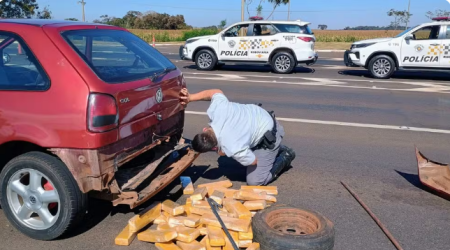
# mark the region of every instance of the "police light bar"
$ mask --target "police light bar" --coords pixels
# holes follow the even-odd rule
[[[435,17],[437,18],[432,18],[433,21],[450,21],[450,17]]]

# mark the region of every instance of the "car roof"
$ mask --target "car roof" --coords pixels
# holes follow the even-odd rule
[[[84,25],[106,26],[110,26],[109,25],[94,23],[83,22],[77,21],[62,20],[44,19],[0,19],[0,24],[4,23],[28,25],[31,25],[40,27],[48,25],[55,25],[60,27],[63,26]]]
[[[256,21],[246,21],[237,23],[235,24],[240,24],[257,23],[261,23],[268,24],[266,23],[275,24],[292,24],[299,25],[303,26],[311,24],[310,22],[300,21],[302,20],[291,21],[273,20],[258,20]]]

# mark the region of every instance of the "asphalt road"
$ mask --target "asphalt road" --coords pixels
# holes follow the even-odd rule
[[[440,162],[450,162],[450,87],[448,75],[423,73],[397,73],[392,79],[380,81],[369,78],[366,71],[359,69],[349,69],[343,66],[342,53],[319,53],[320,59],[317,65],[310,67],[298,67],[292,75],[273,75],[267,66],[225,66],[219,70],[208,72],[198,71],[192,62],[180,61],[177,56],[178,46],[160,46],[160,50],[184,72],[190,91],[194,92],[209,88],[221,88],[231,100],[244,103],[262,103],[265,108],[276,112],[286,130],[285,144],[295,149],[297,156],[290,169],[272,184],[279,187],[278,202],[318,211],[334,222],[336,233],[335,250],[362,250],[395,249],[388,239],[365,211],[345,189],[340,182],[345,181],[375,213],[405,249],[417,249],[438,250],[449,249],[450,241],[448,234],[450,230],[450,202],[423,189],[418,179],[414,150],[415,144],[427,157]],[[106,202],[93,201],[90,211],[82,227],[64,239],[51,242],[39,242],[24,237],[14,229],[0,212],[0,249],[99,249],[127,249],[114,245],[114,238],[138,210],[131,211],[124,207],[113,208]],[[200,156],[193,166],[182,175],[191,175],[196,184],[227,178],[238,187],[245,182],[245,168],[226,158],[219,158],[214,152]],[[205,126],[208,120],[204,113],[208,107],[208,103],[192,103],[188,108],[185,137],[191,138]],[[185,198],[180,193],[180,186],[174,183],[155,199],[171,198],[184,202]],[[152,245],[135,240],[128,249],[157,249]]]

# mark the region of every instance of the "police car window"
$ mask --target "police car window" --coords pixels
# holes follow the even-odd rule
[[[47,90],[50,82],[47,76],[38,62],[34,55],[25,43],[16,35],[4,32],[0,32],[0,55],[2,55],[2,59],[0,62],[0,90],[23,90],[27,91],[40,90]]]
[[[414,32],[413,33],[414,40],[429,40],[438,39],[439,37],[439,32],[441,27],[438,25],[436,26],[430,26],[424,27]]]
[[[234,26],[226,31],[225,34],[226,37],[243,37],[247,36],[247,34],[249,26],[248,24],[241,24],[243,25],[238,25]]]
[[[303,26],[301,26],[293,24],[274,24],[277,29],[284,33],[292,33],[307,34],[311,35],[313,33],[307,25]]]
[[[445,35],[446,39],[450,39],[450,26],[447,26],[446,33],[446,37]]]
[[[273,26],[269,24],[256,24],[255,23],[253,32],[254,36],[268,36],[273,35],[277,33]]]

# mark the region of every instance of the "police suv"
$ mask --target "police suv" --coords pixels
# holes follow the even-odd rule
[[[180,47],[180,55],[181,59],[194,61],[200,70],[212,70],[217,67],[228,63],[263,64],[270,64],[276,73],[290,73],[300,63],[311,65],[317,61],[318,56],[314,49],[315,43],[315,37],[308,25],[311,23],[299,21],[267,21],[254,21],[240,22],[235,24],[215,35],[196,37],[187,40],[184,46]]]
[[[446,17],[433,18],[433,22],[419,25],[406,30],[395,37],[359,41],[352,44],[350,50],[347,50],[344,56],[345,64],[350,67],[363,67],[369,70],[372,76],[376,78],[383,79],[389,78],[396,70],[431,71],[447,71],[450,67],[450,18]]]

